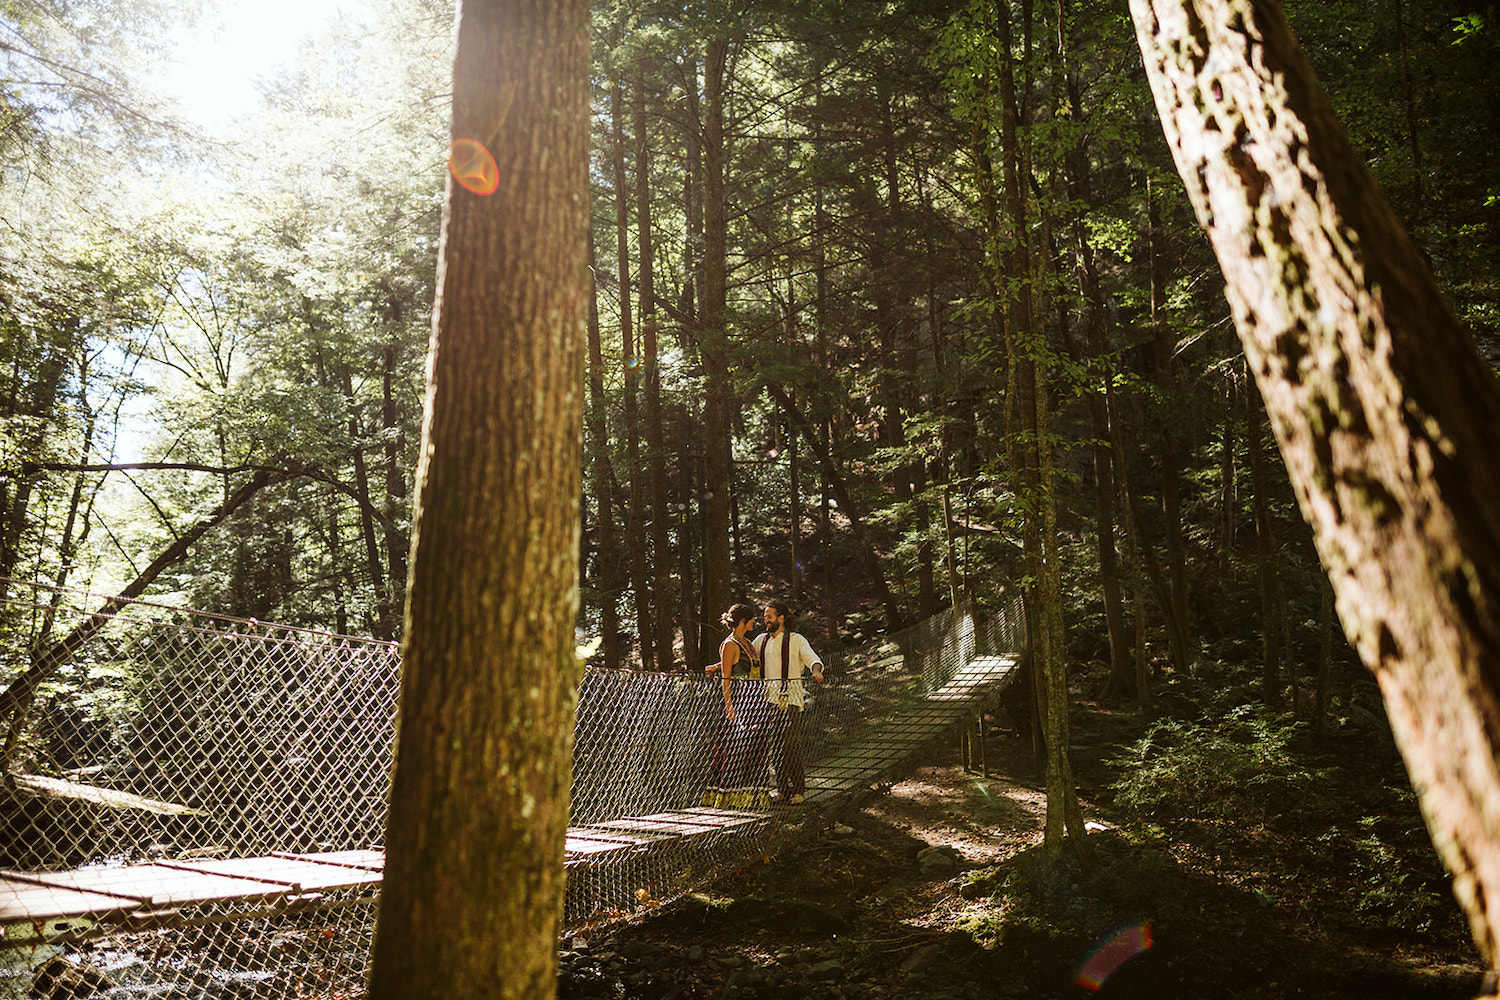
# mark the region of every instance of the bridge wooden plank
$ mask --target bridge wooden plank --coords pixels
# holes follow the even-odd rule
[[[82,869],[63,872],[23,873],[26,880],[61,889],[101,893],[125,898],[150,906],[180,906],[235,899],[267,900],[286,894],[286,886],[210,874],[187,872],[154,864],[107,868]],[[0,877],[13,877],[21,873],[3,872]]]
[[[666,840],[675,840],[676,836],[652,834],[646,832],[612,827],[609,823],[598,823],[585,826],[568,828],[570,834],[598,840],[613,841],[623,845],[648,846]]]
[[[602,841],[569,835],[566,839],[566,853],[571,856],[585,857],[600,854],[632,850],[634,845]]]
[[[656,843],[681,839],[683,833],[664,827],[654,827],[650,824],[642,824],[625,819],[618,819],[592,824],[587,830],[592,831],[600,831],[619,836],[629,836],[640,838],[643,843]]]
[[[20,881],[8,876],[0,876],[0,924],[27,922],[45,922],[61,918],[87,916],[100,921],[117,919],[128,911],[137,908],[139,904],[136,900],[97,892],[69,889]]]
[[[348,888],[381,883],[383,876],[382,871],[316,861],[272,856],[267,857],[215,860],[206,859],[158,864],[179,869],[284,885],[293,893],[308,891]]]
[[[660,819],[652,820],[624,817],[601,825],[608,829],[617,830],[628,830],[649,833],[670,834],[674,837],[689,836],[710,832],[712,828],[699,824],[688,823],[678,820]]]
[[[765,815],[752,813],[747,814],[712,810],[705,807],[694,809],[661,813],[631,818],[648,821],[669,822],[674,821],[695,827],[705,832],[717,830],[726,830],[765,821]]]
[[[373,871],[383,871],[384,863],[384,855],[382,851],[365,849],[328,852],[305,853],[273,852],[271,856],[291,860],[308,861],[322,864],[337,865]]]

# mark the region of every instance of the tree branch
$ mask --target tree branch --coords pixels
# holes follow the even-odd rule
[[[117,595],[107,598],[101,606],[59,641],[34,654],[31,666],[0,693],[0,719],[11,718],[11,731],[1,763],[9,758],[21,725],[34,697],[37,687],[65,662],[89,639],[105,626],[113,615],[129,601],[140,596],[165,570],[185,557],[193,544],[209,531],[221,523],[265,487],[292,479],[297,474],[288,470],[262,469],[226,499],[222,504],[184,533],[162,552],[127,586]]]

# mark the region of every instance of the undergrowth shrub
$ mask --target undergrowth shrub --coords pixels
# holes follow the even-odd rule
[[[1269,824],[1283,817],[1321,813],[1330,771],[1308,766],[1291,747],[1305,729],[1305,724],[1242,707],[1216,719],[1199,721],[1159,720],[1109,764],[1121,772],[1114,785],[1114,808],[1125,817],[1158,821],[1174,819],[1216,819]]]

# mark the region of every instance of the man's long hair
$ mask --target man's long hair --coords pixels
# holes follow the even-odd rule
[[[795,630],[796,620],[789,605],[783,601],[778,600],[769,602],[767,606],[774,609],[778,615],[784,618],[782,627],[784,631],[789,633]]]

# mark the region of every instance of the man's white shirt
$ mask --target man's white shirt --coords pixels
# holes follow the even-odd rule
[[[790,632],[786,643],[789,668],[786,672],[787,681],[785,693],[787,705],[802,708],[804,701],[804,683],[802,678],[815,665],[820,665],[819,659],[804,636],[796,632]],[[765,680],[766,698],[769,703],[780,705],[783,694],[782,685],[782,661],[783,635],[764,635],[755,643],[762,658],[762,675]]]

